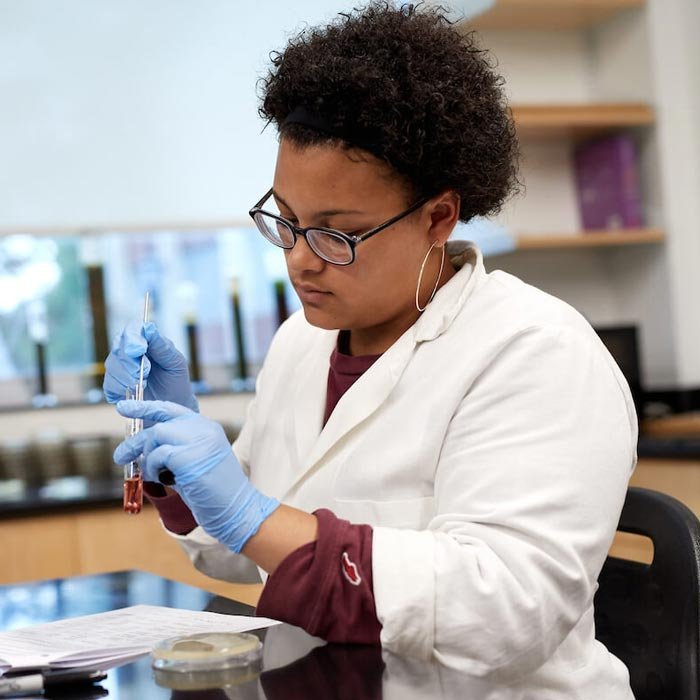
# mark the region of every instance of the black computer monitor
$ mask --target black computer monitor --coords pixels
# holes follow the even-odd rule
[[[620,368],[630,387],[637,412],[640,418],[643,406],[643,392],[640,366],[639,339],[638,327],[635,325],[621,326],[596,327],[595,330],[610,353]]]

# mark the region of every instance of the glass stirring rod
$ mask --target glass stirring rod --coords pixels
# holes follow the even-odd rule
[[[124,465],[124,483],[123,506],[124,511],[129,514],[137,514],[141,512],[143,501],[143,480],[140,457]],[[126,389],[126,399],[134,398],[142,402],[144,390],[143,385],[145,357],[145,353],[141,358],[138,382],[134,393],[130,389]],[[143,430],[143,420],[134,418],[128,420],[127,427],[127,438]],[[147,324],[149,308],[149,292],[145,293],[144,303],[143,322]]]

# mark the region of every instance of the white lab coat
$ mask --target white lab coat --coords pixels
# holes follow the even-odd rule
[[[352,522],[373,524],[373,572],[376,612],[382,625],[381,642],[389,651],[436,660],[474,676],[535,689],[537,698],[631,698],[626,668],[594,639],[593,600],[598,575],[612,540],[636,455],[636,418],[629,390],[617,366],[585,319],[569,305],[503,272],[486,273],[479,250],[466,243],[447,244],[452,259],[462,270],[440,289],[424,313],[345,394],[322,429],[329,361],[338,333],[312,327],[299,312],[283,324],[271,345],[244,428],[233,449],[258,489],[306,512],[323,507]],[[234,555],[199,529],[179,538],[195,565],[207,573],[229,580],[246,580],[240,556]]]

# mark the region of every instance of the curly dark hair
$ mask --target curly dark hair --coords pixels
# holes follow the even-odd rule
[[[478,46],[474,33],[461,32],[447,19],[443,8],[408,5],[397,8],[386,2],[374,2],[339,17],[325,27],[305,29],[288,43],[282,52],[271,53],[272,68],[259,84],[261,96],[260,116],[277,126],[280,135],[303,147],[332,142],[349,149],[357,145],[303,124],[284,122],[298,106],[311,110],[342,131],[351,128],[359,136],[364,148],[385,162],[400,176],[413,198],[429,196],[451,189],[461,196],[460,220],[468,221],[474,216],[496,213],[508,197],[518,190],[518,147],[514,124],[502,90],[503,81],[490,54]]]

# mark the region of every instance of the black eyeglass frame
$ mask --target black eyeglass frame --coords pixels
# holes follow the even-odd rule
[[[262,206],[273,193],[273,187],[250,209],[249,214],[260,231],[255,215],[260,213],[273,218],[288,227],[294,235],[294,241],[291,246],[279,245],[271,240],[261,231],[263,236],[274,245],[290,251],[296,243],[299,235],[303,236],[314,253],[330,264],[345,266],[352,264],[355,260],[355,249],[357,245],[389,227],[403,218],[416,211],[426,204],[431,197],[424,197],[399,214],[377,226],[359,235],[350,235],[338,230],[319,226],[299,227],[279,215],[263,210]],[[351,259],[347,262],[340,262],[329,260],[318,253],[308,240],[307,232],[311,230],[327,233],[339,237],[347,243],[351,252]]]

